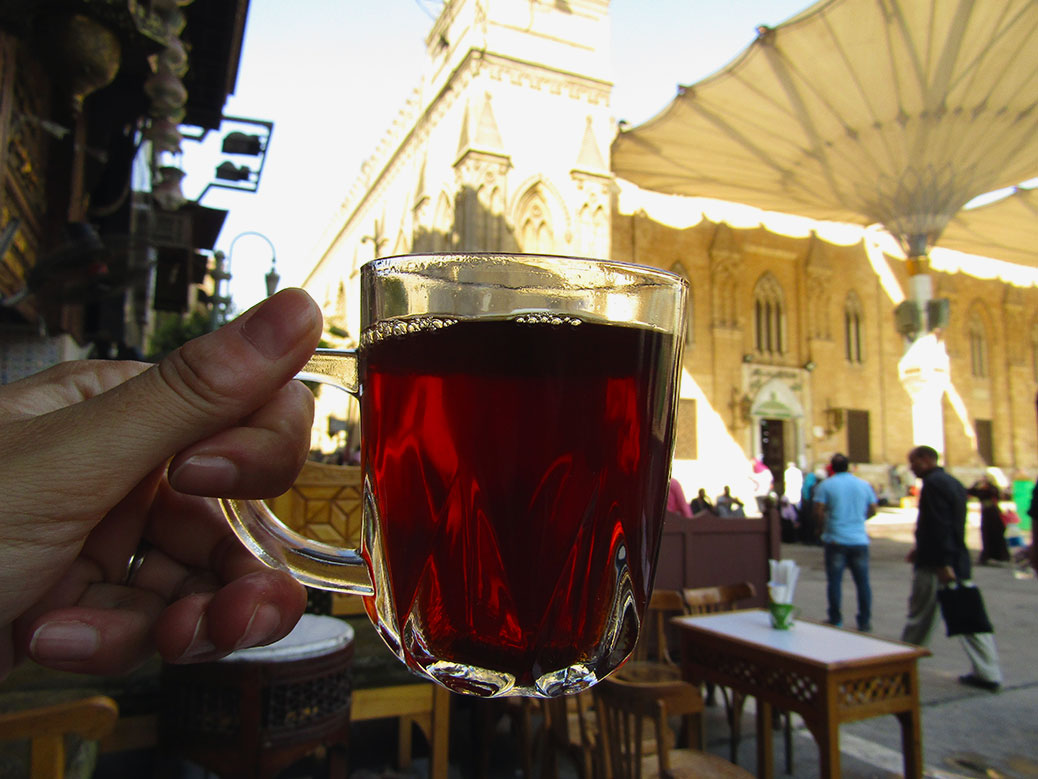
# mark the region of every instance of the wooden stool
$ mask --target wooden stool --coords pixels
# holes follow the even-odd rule
[[[163,666],[160,742],[165,752],[191,760],[225,779],[274,777],[279,771],[321,747],[328,747],[329,775],[345,777],[351,701],[351,665],[354,651],[352,627],[333,617],[305,614],[290,634],[272,645],[240,650],[217,662]]]

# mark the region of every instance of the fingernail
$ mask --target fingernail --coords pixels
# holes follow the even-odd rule
[[[262,354],[270,360],[279,358],[290,351],[299,340],[308,334],[315,324],[318,314],[317,306],[303,290],[289,289],[284,290],[258,306],[243,326],[242,333],[249,342]]]
[[[237,465],[227,458],[209,455],[195,455],[187,459],[168,475],[170,484],[177,491],[191,494],[214,495],[225,494],[237,487],[239,472]]]
[[[261,604],[255,610],[242,636],[235,645],[235,649],[261,644],[272,636],[281,624],[281,612],[274,606],[267,604]]]
[[[56,621],[44,624],[35,631],[30,642],[30,653],[35,660],[47,662],[78,661],[91,659],[100,647],[100,634],[93,625],[76,621]]]
[[[215,648],[214,644],[207,639],[200,637],[203,632],[203,628],[205,620],[204,613],[198,620],[190,643],[181,656],[177,658],[176,662],[188,661],[195,658],[214,652]]]

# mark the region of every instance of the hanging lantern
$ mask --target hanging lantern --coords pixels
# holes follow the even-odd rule
[[[159,70],[148,78],[144,84],[144,91],[151,100],[151,112],[153,116],[168,116],[185,106],[187,101],[187,91],[180,79],[170,72],[163,70]]]
[[[39,42],[44,58],[56,80],[65,90],[71,99],[73,109],[77,112],[81,111],[85,97],[112,82],[119,70],[121,57],[121,46],[114,32],[93,18],[82,14],[60,14],[45,17],[46,23],[40,34]]]
[[[150,141],[156,151],[163,151],[180,154],[182,135],[176,122],[168,118],[156,118],[151,121],[150,125],[144,132],[144,137]]]
[[[185,48],[179,38],[171,37],[166,48],[157,55],[156,70],[165,70],[178,77],[183,77],[188,69],[188,57]]]
[[[174,211],[180,208],[186,201],[182,188],[182,181],[185,175],[184,171],[171,166],[166,166],[158,169],[158,173],[161,177],[158,183],[154,184],[152,188],[152,195],[159,207],[168,211]]]

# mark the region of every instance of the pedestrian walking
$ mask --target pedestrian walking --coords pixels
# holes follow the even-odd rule
[[[965,540],[967,489],[937,464],[939,457],[936,450],[928,446],[918,446],[909,452],[908,458],[911,471],[922,480],[915,534],[916,544],[906,557],[913,565],[913,575],[906,622],[902,635],[903,641],[921,645],[927,645],[939,618],[938,587],[957,581],[961,584],[971,579],[971,562]],[[1000,689],[1002,678],[995,640],[992,633],[960,635],[961,642],[973,669],[959,678],[960,683],[994,692]]]
[[[845,569],[849,568],[856,588],[858,608],[856,618],[857,628],[862,631],[871,631],[871,605],[872,597],[869,579],[869,540],[865,526],[866,520],[875,514],[877,500],[871,484],[848,472],[849,462],[845,455],[838,453],[831,458],[830,464],[833,474],[818,484],[813,495],[816,519],[822,529],[821,537],[824,547],[824,556],[827,581],[828,623],[837,626],[842,626],[842,581]]]

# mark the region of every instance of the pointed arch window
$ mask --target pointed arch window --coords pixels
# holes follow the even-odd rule
[[[529,204],[523,216],[520,228],[520,234],[523,252],[550,252],[554,247],[554,243],[547,208],[542,199],[536,198]]]
[[[985,325],[980,317],[975,313],[969,318],[967,333],[969,343],[970,363],[971,374],[977,378],[986,378],[988,374],[988,349]]]
[[[845,356],[848,362],[854,364],[862,364],[864,360],[864,317],[861,302],[857,294],[852,291],[847,296],[844,306],[844,324]]]
[[[786,350],[784,298],[781,287],[776,279],[769,272],[759,280],[754,291],[754,320],[755,350],[760,354],[770,356],[782,355]]]
[[[500,251],[503,247],[504,234],[503,225],[503,219],[504,199],[500,187],[491,185],[480,187],[478,200],[480,213],[481,225],[477,241],[477,249],[482,250]]]
[[[539,181],[531,186],[520,199],[515,222],[517,239],[520,251],[531,253],[551,253],[556,250],[553,223],[553,211],[549,202],[550,194]]]
[[[587,257],[608,257],[608,222],[605,210],[601,205],[594,206],[590,203],[585,203],[578,213],[580,247]]]

